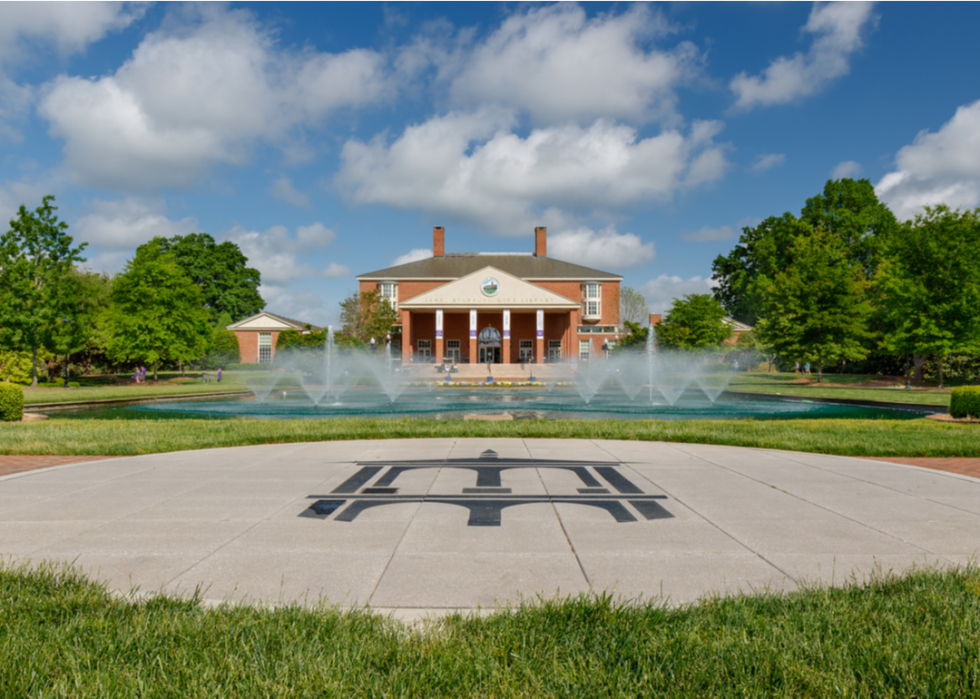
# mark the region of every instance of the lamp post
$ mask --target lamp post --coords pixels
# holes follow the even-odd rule
[[[370,339],[370,347],[372,354],[373,354],[376,348],[376,341],[373,335]]]
[[[910,381],[909,362],[908,349],[906,349],[905,354],[905,389],[908,390],[910,389]]]

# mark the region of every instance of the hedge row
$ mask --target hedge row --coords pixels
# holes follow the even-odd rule
[[[0,421],[19,421],[23,418],[24,396],[22,387],[13,383],[2,382],[0,385]]]
[[[955,418],[976,418],[980,419],[980,386],[969,386],[955,388],[952,393],[950,405],[950,414]]]

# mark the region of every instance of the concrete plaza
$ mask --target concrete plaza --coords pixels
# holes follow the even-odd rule
[[[109,459],[18,473],[0,478],[0,555],[7,561],[67,560],[122,591],[190,593],[199,587],[208,601],[245,600],[270,603],[327,601],[396,611],[402,616],[511,603],[520,598],[607,590],[625,598],[667,597],[671,603],[690,602],[705,594],[771,589],[792,590],[805,581],[839,583],[879,568],[899,572],[915,564],[965,564],[980,549],[980,479],[880,461],[770,450],[648,442],[515,439],[423,439],[269,445]]]

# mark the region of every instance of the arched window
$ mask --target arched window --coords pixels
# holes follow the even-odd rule
[[[478,341],[481,346],[501,346],[501,335],[499,331],[492,327],[488,327],[479,332]]]

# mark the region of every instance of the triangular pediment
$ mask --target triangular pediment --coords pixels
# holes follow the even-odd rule
[[[229,330],[250,330],[281,331],[291,329],[299,330],[301,331],[306,329],[306,324],[265,311],[259,313],[244,319],[226,327]]]
[[[581,307],[579,303],[491,266],[477,271],[400,303],[399,308],[410,310],[460,308],[497,308],[574,309]],[[492,290],[496,281],[496,291]]]

